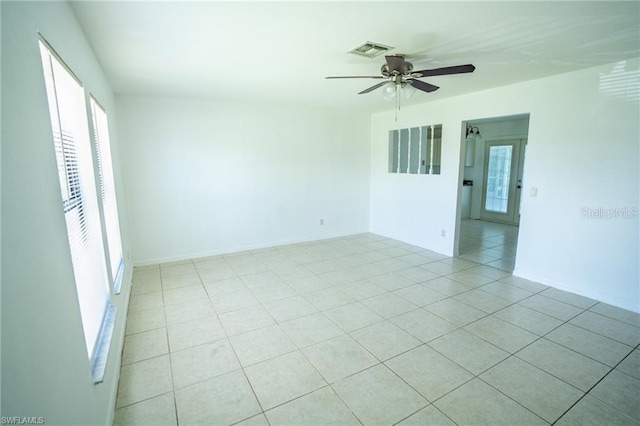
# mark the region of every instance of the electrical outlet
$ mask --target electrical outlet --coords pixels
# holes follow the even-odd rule
[[[441,232],[441,237],[446,237],[446,230],[442,229]]]
[[[324,225],[324,219],[320,219],[320,224],[321,226]]]

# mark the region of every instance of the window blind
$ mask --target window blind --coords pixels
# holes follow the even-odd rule
[[[114,287],[114,292],[119,293],[124,265],[117,205],[108,126],[108,121],[106,112],[92,96],[90,100],[93,126],[94,141],[96,148],[98,171],[98,178],[104,217],[104,221],[112,283]]]
[[[74,75],[62,62],[48,45],[40,40],[40,48],[45,80],[61,193],[73,269],[87,352],[92,365],[95,359],[96,348],[107,309],[110,304],[110,291],[108,281],[94,173],[84,92],[82,85]]]

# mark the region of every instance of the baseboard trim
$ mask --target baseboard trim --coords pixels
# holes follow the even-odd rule
[[[531,274],[524,273],[517,269],[511,274],[514,276],[542,284],[564,291],[595,300],[599,302],[607,304],[636,313],[640,313],[640,301],[638,301],[639,305],[633,305],[608,298],[605,294],[596,292],[582,291],[578,291],[580,290],[552,280]]]
[[[282,240],[278,241],[263,243],[252,244],[241,246],[224,248],[203,252],[192,253],[184,255],[138,260],[134,260],[134,266],[139,267],[171,262],[177,262],[192,259],[204,258],[219,255],[236,253],[244,251],[263,249],[267,248],[284,246],[292,244],[297,244],[310,242],[328,240],[345,237],[360,235],[370,233],[369,230],[362,230],[353,232],[317,235],[299,239]]]

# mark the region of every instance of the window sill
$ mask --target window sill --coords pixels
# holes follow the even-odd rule
[[[94,358],[92,362],[92,366],[91,371],[94,384],[100,384],[104,379],[109,351],[113,334],[116,318],[117,308],[110,303],[107,308],[100,335],[98,341]]]

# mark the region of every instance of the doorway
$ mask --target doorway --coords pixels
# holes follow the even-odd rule
[[[462,150],[460,170],[459,203],[459,219],[456,229],[455,252],[458,257],[501,270],[507,273],[514,272],[520,219],[521,199],[526,148],[528,137],[529,114],[523,115],[470,120],[462,123]],[[473,137],[467,138],[471,132]]]

